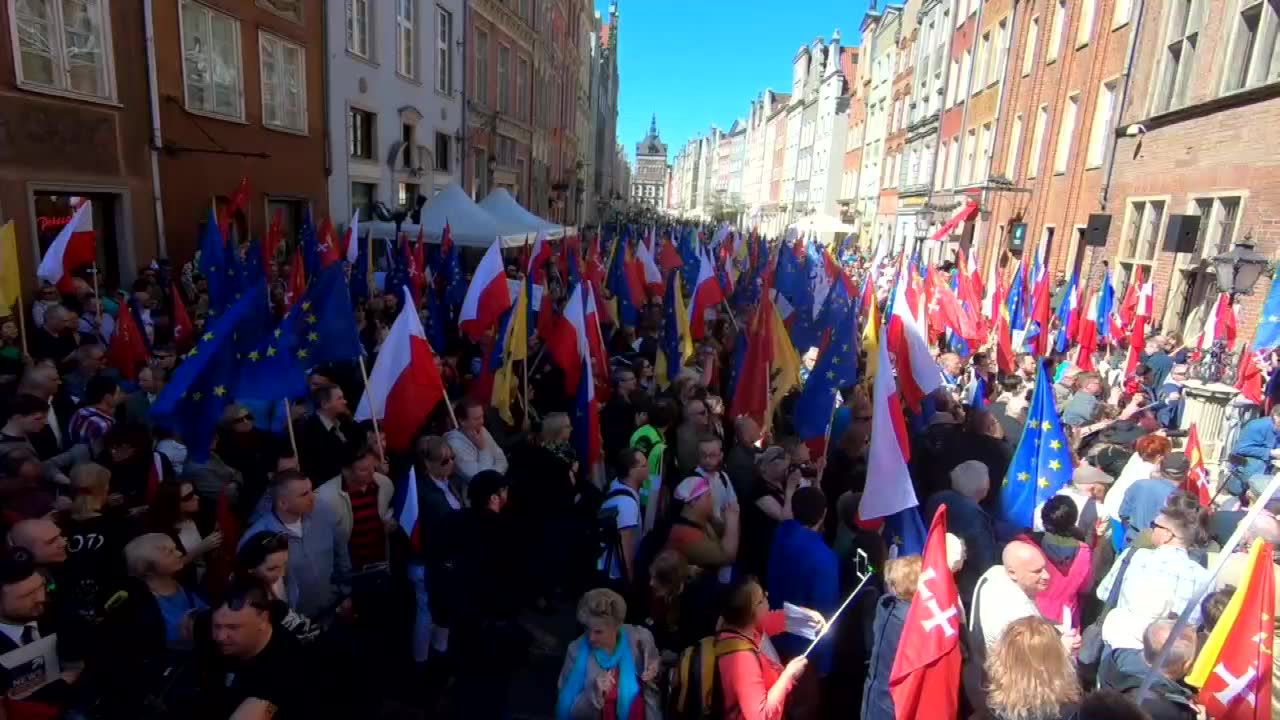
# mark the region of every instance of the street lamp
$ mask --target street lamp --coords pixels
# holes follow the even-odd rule
[[[1250,231],[1229,251],[1209,259],[1220,292],[1229,294],[1229,303],[1233,305],[1237,295],[1250,295],[1269,263],[1268,258],[1254,251],[1252,232]],[[1222,340],[1217,340],[1207,351],[1202,361],[1198,364],[1195,374],[1203,380],[1220,382],[1235,377],[1239,362],[1247,362],[1243,350],[1241,357],[1235,358]]]

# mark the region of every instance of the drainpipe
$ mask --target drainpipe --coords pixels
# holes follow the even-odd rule
[[[1127,62],[1125,68],[1123,85],[1119,102],[1115,110],[1117,120],[1111,143],[1107,146],[1104,161],[1107,168],[1105,179],[1099,191],[1099,210],[1105,210],[1109,201],[1109,193],[1115,166],[1115,156],[1120,139],[1119,129],[1120,121],[1124,116],[1131,89],[1132,70],[1136,57],[1137,45],[1145,13],[1145,0],[1139,0],[1135,14],[1130,17],[1132,28],[1128,39]]]
[[[960,183],[960,169],[963,164],[964,144],[968,128],[967,124],[974,80],[974,69],[972,65],[981,25],[985,3],[979,3],[972,32],[970,46],[971,46],[970,59],[971,64],[965,90],[964,107],[962,111],[961,132],[959,137],[960,149],[958,156],[958,161],[954,170],[954,178],[953,187],[958,187]],[[975,132],[975,155],[977,137]]]
[[[332,176],[333,170],[331,139],[331,115],[330,102],[332,93],[331,84],[328,80],[331,76],[331,60],[329,52],[329,43],[328,26],[330,10],[330,3],[324,1],[322,5],[322,51],[324,76],[322,110],[322,131],[325,139],[324,148],[324,169],[326,180]],[[349,186],[346,191],[349,198],[350,190]],[[330,215],[334,208],[330,207]]]
[[[159,103],[153,9],[152,0],[143,0],[144,20],[144,32],[148,78],[149,112],[151,128],[150,148],[149,150],[152,180],[153,207],[157,233],[156,248],[157,259],[167,259],[167,246],[158,155],[163,147]]]
[[[936,114],[937,120],[934,135],[933,161],[930,166],[930,176],[926,179],[929,189],[925,197],[925,204],[930,204],[934,191],[942,188],[935,188],[935,181],[941,149],[941,120],[946,108],[942,106],[945,101],[951,40],[954,35],[954,26],[950,26],[950,21],[944,11],[946,6],[941,2],[937,2],[931,10],[939,15],[937,26],[940,28],[951,27],[952,31],[945,34],[943,58],[943,66],[938,70],[941,78],[940,91],[936,93],[939,97],[939,108]]]
[[[469,160],[467,143],[468,137],[467,129],[469,109],[468,105],[467,86],[469,52],[467,51],[469,27],[468,21],[470,2],[465,0],[461,3],[462,9],[462,20],[459,44],[459,49],[462,61],[462,77],[459,83],[461,99],[459,156],[458,165],[458,177],[459,185],[465,189],[466,166]],[[532,88],[532,77],[525,79]],[[530,68],[533,66],[531,61]]]
[[[1006,93],[1007,86],[1011,79],[1013,32],[1017,25],[1020,3],[1014,2],[1009,18],[1009,31],[1005,53],[1005,64],[1004,75],[1000,78],[998,96],[996,102],[996,107],[1001,109]],[[1003,113],[997,112],[993,126],[992,143],[989,149],[990,154],[986,164],[985,182],[988,186],[995,158],[995,144],[999,135]],[[985,204],[988,190],[983,190],[983,204]],[[989,253],[990,258],[998,258],[998,253]],[[986,274],[985,263],[979,263],[984,265],[984,278]],[[990,234],[990,227],[984,229]],[[1010,149],[1006,148],[1006,155]]]

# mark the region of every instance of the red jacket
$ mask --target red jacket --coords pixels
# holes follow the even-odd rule
[[[751,652],[738,652],[721,656],[718,661],[725,702],[725,720],[778,720],[782,717],[787,698],[795,683],[795,677],[788,682],[779,682],[783,669],[781,664],[761,651],[760,643],[764,635],[775,635],[785,631],[785,617],[782,610],[769,612],[752,638],[756,649]],[[720,638],[728,634],[722,632]]]

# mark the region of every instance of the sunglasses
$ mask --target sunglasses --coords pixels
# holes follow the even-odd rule
[[[193,499],[197,498],[197,492],[191,492],[180,495],[180,502],[186,502]]]
[[[252,414],[245,414],[237,417],[232,420],[233,423],[248,422],[252,422],[254,418]]]

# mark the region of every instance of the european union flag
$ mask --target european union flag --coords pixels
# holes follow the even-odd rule
[[[299,233],[299,241],[302,251],[306,277],[313,278],[319,271],[323,263],[317,230],[309,207],[303,218]]]
[[[1067,437],[1056,409],[1048,371],[1042,359],[1022,436],[1001,489],[1000,500],[1000,515],[1006,521],[1019,527],[1032,528],[1035,509],[1069,482],[1074,468]]]
[[[987,395],[988,391],[985,376],[981,374],[976,374],[974,381],[968,386],[967,391],[968,396],[966,405],[973,410],[983,410],[988,406]]]
[[[1260,314],[1257,328],[1254,336],[1253,349],[1257,351],[1265,351],[1280,346],[1280,272],[1274,277],[1272,285]]]
[[[820,352],[812,372],[808,376],[795,406],[795,431],[802,441],[825,438],[830,425],[838,391],[857,382],[858,374],[857,365],[858,341],[857,316],[853,309],[850,286],[842,273],[837,279],[828,295],[823,315],[832,331],[829,340]]]
[[[697,239],[696,229],[692,227],[682,228],[678,249],[682,260],[680,272],[686,295],[691,295],[693,291],[699,269],[699,243]]]
[[[266,301],[265,286],[253,289],[233,304],[208,327],[196,346],[186,355],[152,405],[151,414],[157,425],[171,429],[179,434],[187,448],[190,460],[199,463],[207,461],[211,448],[212,439],[223,410],[237,394],[235,385],[238,363],[235,350],[235,340],[238,326],[253,313],[263,313]]]
[[[209,312],[211,316],[218,316],[235,301],[234,296],[240,284],[239,269],[234,257],[234,252],[229,249],[220,230],[215,212],[210,208],[206,221],[201,228],[199,244],[199,258],[196,269],[207,281],[209,297]]]
[[[887,540],[890,547],[896,550],[896,557],[905,557],[911,555],[919,555],[923,553],[927,536],[927,531],[923,523],[920,506],[915,505],[886,517],[883,535]]]
[[[629,238],[625,228],[622,237],[614,253],[614,257],[606,281],[606,287],[616,298],[619,325],[634,327],[639,323],[639,313],[632,298],[625,265]]]
[[[412,296],[412,289],[407,258],[407,242],[403,234],[396,241],[388,241],[386,259],[388,267],[385,283],[385,293],[395,294],[398,299],[403,297],[401,288],[409,288]]]
[[[444,284],[444,299],[447,307],[453,312],[462,305],[468,288],[468,284],[462,270],[461,251],[457,244],[453,242],[450,234],[447,238],[448,242],[442,242],[441,249],[441,266]]]
[[[1059,328],[1053,350],[1058,353],[1066,353],[1074,340],[1067,334],[1071,310],[1071,299],[1075,294],[1079,275],[1073,272],[1057,312],[1058,326]]]
[[[1023,265],[1019,262],[1015,269],[1007,300],[1007,305],[1010,321],[1010,330],[1026,330],[1026,315]]]
[[[301,397],[307,393],[306,372],[311,368],[329,363],[354,360],[363,352],[355,322],[342,263],[333,263],[312,282],[299,302],[293,307],[277,329],[251,350],[241,354],[237,396],[267,401]]]

